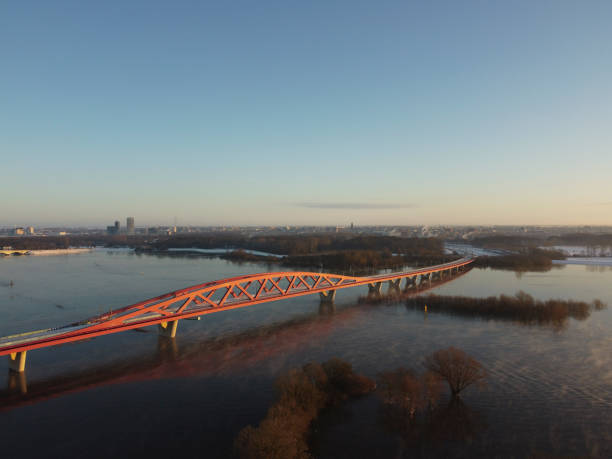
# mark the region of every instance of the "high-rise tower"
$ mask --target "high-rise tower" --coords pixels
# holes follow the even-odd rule
[[[135,233],[134,218],[135,217],[127,217],[126,221],[127,233],[128,235],[132,235]]]

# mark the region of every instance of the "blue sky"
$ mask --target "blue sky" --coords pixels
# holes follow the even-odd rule
[[[612,224],[612,2],[606,1],[433,1],[429,2],[289,1],[171,2],[143,1],[80,1],[1,2],[0,7],[0,154],[4,168],[0,188],[0,225],[82,224],[99,226],[133,214],[137,224],[206,224],[510,224]]]

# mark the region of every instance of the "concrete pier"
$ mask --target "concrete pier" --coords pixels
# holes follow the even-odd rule
[[[400,277],[399,279],[391,280],[388,281],[388,293],[393,293],[400,294],[401,292],[400,284],[402,279]]]
[[[426,282],[431,282],[431,274],[421,274],[420,277],[419,285],[423,285]]]
[[[158,331],[160,335],[170,338],[175,338],[178,324],[178,320],[173,320],[175,321],[161,322],[158,327]]]
[[[368,285],[368,292],[369,294],[373,294],[380,295],[382,292],[382,282],[377,282],[369,284]]]
[[[407,277],[405,278],[406,280],[404,289],[407,290],[418,287],[417,286],[417,276],[410,276],[412,277]]]
[[[19,373],[24,371],[25,369],[26,357],[27,351],[23,351],[21,352],[11,353],[9,356],[9,369],[14,372],[18,372]]]

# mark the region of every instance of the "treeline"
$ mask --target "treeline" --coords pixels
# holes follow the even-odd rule
[[[248,426],[241,430],[234,444],[235,455],[241,458],[256,459],[276,459],[309,458],[307,436],[312,422],[323,408],[347,399],[372,392],[376,386],[373,381],[364,376],[354,373],[351,364],[335,358],[322,364],[309,363],[300,368],[291,370],[277,379],[276,384],[278,395],[277,400],[270,408],[258,427]]]
[[[543,237],[539,238],[534,236],[520,235],[490,234],[476,237],[471,242],[472,245],[488,248],[514,250],[528,247],[532,247],[546,245],[546,239]]]
[[[612,234],[595,234],[575,233],[565,234],[566,235],[548,237],[548,242],[554,245],[577,245],[608,247],[612,246]]]
[[[411,264],[418,266],[442,263],[453,260],[456,256],[445,255],[442,241],[435,238],[402,238],[383,236],[367,236],[346,234],[324,235],[288,235],[247,237],[239,234],[222,234],[183,235],[158,240],[149,246],[155,250],[165,250],[169,248],[237,249],[220,257],[234,261],[247,261],[277,263],[296,268],[333,269],[347,272],[368,271],[385,268],[392,269]],[[287,256],[281,259],[248,253],[244,250],[252,250]]]
[[[213,233],[211,234],[197,234],[177,235],[170,238],[160,239],[150,245],[157,249],[180,248],[200,248],[204,249],[227,248],[246,249],[266,252],[282,255],[301,255],[341,251],[364,250],[382,251],[386,250],[392,253],[397,253],[415,256],[437,256],[444,253],[444,245],[442,240],[435,238],[403,238],[387,236],[340,234],[326,235],[322,234],[254,236],[250,237],[235,233]]]
[[[50,236],[46,237],[34,236],[29,237],[25,236],[24,237],[0,238],[0,247],[9,246],[17,250],[35,250],[64,249],[75,246],[84,247],[90,247],[96,245],[103,245],[106,241],[96,237],[84,236]]]
[[[567,234],[542,237],[523,235],[490,234],[477,237],[471,241],[472,244],[480,247],[513,250],[522,248],[542,246],[564,245],[577,246],[608,247],[612,247],[612,234],[569,233]]]
[[[0,238],[0,247],[9,246],[17,250],[37,250],[64,249],[72,247],[84,247],[103,246],[107,247],[122,246],[136,247],[145,244],[146,237],[142,235],[113,235],[99,234],[97,235],[77,235],[55,236],[19,236],[21,237]]]
[[[475,267],[479,267],[520,271],[549,271],[553,266],[552,260],[562,260],[566,258],[562,251],[543,249],[533,247],[524,249],[517,253],[510,254],[499,256],[482,256],[478,257],[474,264]]]
[[[606,304],[597,299],[590,303],[572,300],[550,299],[545,301],[537,300],[527,293],[520,291],[514,296],[501,295],[497,297],[476,298],[460,296],[439,296],[433,294],[411,298],[406,301],[407,308],[422,310],[426,307],[428,312],[441,312],[453,315],[486,319],[510,320],[526,325],[551,325],[558,328],[565,327],[569,318],[584,320],[588,318],[592,311],[606,309]]]
[[[394,255],[387,251],[356,250],[324,254],[318,254],[298,256],[290,256],[283,259],[283,264],[288,266],[297,267],[322,267],[328,269],[335,269],[343,271],[371,271],[379,269],[398,269],[408,264],[419,266],[439,264],[454,260],[457,256],[443,255],[426,255],[424,256]]]
[[[343,251],[319,254],[299,255],[290,255],[282,258],[252,254],[243,250],[236,250],[220,256],[221,258],[239,262],[256,262],[279,263],[285,266],[293,268],[320,269],[331,269],[349,273],[362,273],[372,272],[381,269],[399,269],[409,264],[416,266],[421,266],[439,264],[451,261],[458,257],[447,255],[433,255],[420,257],[400,254],[395,255],[388,251],[358,250]]]

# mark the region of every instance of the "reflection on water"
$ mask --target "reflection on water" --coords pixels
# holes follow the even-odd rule
[[[602,273],[612,271],[612,265],[585,265],[584,267],[587,272],[598,273]]]
[[[332,322],[329,316],[335,313],[333,305],[321,305],[319,316],[313,315],[247,330],[243,332],[201,341],[184,342],[158,335],[156,348],[151,352],[116,360],[106,365],[93,367],[87,370],[79,370],[34,382],[27,386],[25,380],[25,374],[8,373],[10,377],[6,390],[0,390],[1,411],[76,391],[80,391],[102,386],[159,379],[200,377],[204,376],[237,374],[281,353],[286,353],[300,348],[309,342],[323,339],[332,332],[335,327],[347,324],[358,311],[357,309],[343,309]]]
[[[245,425],[259,423],[274,397],[273,381],[279,373],[311,361],[324,361],[336,356],[352,363],[356,371],[371,376],[401,366],[419,369],[423,356],[450,345],[461,348],[481,362],[490,373],[488,390],[465,393],[462,406],[441,406],[430,423],[422,421],[419,440],[384,422],[377,397],[368,397],[326,412],[319,420],[313,441],[319,457],[390,457],[415,455],[426,457],[522,457],[539,451],[549,454],[612,457],[612,309],[598,312],[582,322],[572,321],[560,334],[550,330],[408,310],[401,304],[369,305],[356,302],[366,289],[340,290],[335,306],[320,307],[318,298],[311,296],[211,315],[200,321],[181,321],[175,341],[157,337],[154,328],[28,353],[28,369],[24,379],[7,377],[6,387],[0,386],[0,431],[12,433],[2,441],[5,457],[62,457],[67,451],[88,450],[91,457],[179,454],[183,457],[227,457],[234,437]],[[266,265],[253,264],[235,265],[222,260],[163,258],[97,251],[72,257],[18,257],[0,260],[0,334],[62,324],[185,286],[234,275],[266,271]],[[589,301],[597,297],[612,305],[612,271],[587,270],[582,266],[569,266],[546,273],[526,273],[519,279],[511,272],[475,269],[455,281],[435,287],[439,295],[484,296],[515,293],[521,289],[539,299],[566,298]],[[6,359],[1,360],[0,370],[8,374]]]
[[[388,431],[398,435],[402,441],[401,450],[410,452],[411,457],[414,450],[427,451],[424,455],[441,457],[442,452],[435,449],[452,450],[457,450],[456,442],[463,446],[472,443],[478,435],[486,429],[486,423],[482,415],[477,411],[471,408],[461,399],[456,397],[451,399],[444,404],[423,415],[413,418],[387,405],[381,404],[379,412],[379,423]]]

